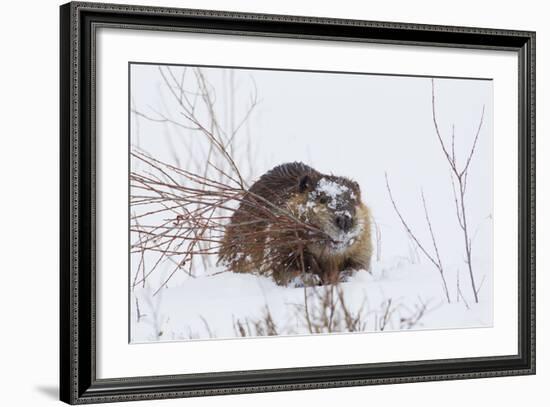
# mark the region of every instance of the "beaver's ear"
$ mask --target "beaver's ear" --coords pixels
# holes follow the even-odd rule
[[[352,183],[352,188],[357,195],[360,196],[361,196],[361,190],[359,184],[355,181],[351,181]]]
[[[313,179],[308,175],[304,175],[300,178],[299,182],[298,189],[300,193],[302,193],[306,191],[312,190],[313,186]]]

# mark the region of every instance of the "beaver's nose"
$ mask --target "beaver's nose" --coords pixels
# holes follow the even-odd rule
[[[352,226],[353,221],[351,217],[351,216],[344,214],[342,215],[337,215],[335,221],[336,225],[341,229],[346,232],[350,230]]]

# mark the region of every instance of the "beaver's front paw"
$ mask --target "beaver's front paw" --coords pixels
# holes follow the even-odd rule
[[[320,278],[317,274],[309,273],[302,273],[295,277],[289,284],[290,287],[300,288],[314,286],[318,286],[323,284]]]
[[[356,269],[346,269],[341,272],[340,273],[338,277],[339,282],[346,282],[356,273]]]

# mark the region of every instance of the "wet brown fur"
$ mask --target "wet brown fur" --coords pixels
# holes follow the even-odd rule
[[[233,272],[269,275],[280,285],[286,285],[297,277],[307,284],[332,284],[344,279],[355,269],[369,269],[372,251],[370,211],[361,201],[361,194],[358,184],[348,178],[322,174],[303,163],[288,163],[276,167],[266,173],[254,183],[227,225],[219,255],[219,263],[224,265]],[[306,206],[308,199],[321,179],[342,185],[349,193],[341,204],[348,213],[353,213],[353,225],[362,224],[362,229],[352,243],[338,250],[331,250],[330,239],[325,230],[336,230],[334,223],[335,210],[316,200],[313,205]]]

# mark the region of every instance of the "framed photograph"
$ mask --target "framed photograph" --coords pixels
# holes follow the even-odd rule
[[[73,2],[61,6],[61,275],[61,400],[73,404],[518,375],[535,374],[535,32],[504,30]]]

